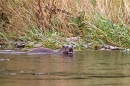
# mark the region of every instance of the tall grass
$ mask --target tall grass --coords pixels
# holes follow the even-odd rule
[[[89,42],[93,41],[101,43],[107,43],[119,46],[125,47],[129,47],[130,43],[129,40],[129,36],[130,36],[129,32],[130,26],[129,28],[130,22],[130,0],[0,0],[0,14],[4,12],[7,16],[10,23],[11,24],[7,24],[4,28],[0,23],[1,30],[1,34],[5,34],[8,39],[26,38],[24,39],[32,41],[38,40],[43,41],[40,37],[39,35],[43,34],[45,34],[41,36],[49,35],[47,36],[52,36],[50,32],[62,33],[61,37],[62,36],[67,37],[78,36],[82,37],[85,41]],[[56,43],[59,40],[57,39]],[[90,40],[85,40],[88,39]]]

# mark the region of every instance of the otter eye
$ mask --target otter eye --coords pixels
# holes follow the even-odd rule
[[[65,44],[61,47],[65,48],[68,48],[68,45]]]
[[[62,47],[64,48],[68,48],[68,46],[63,45]]]
[[[65,48],[64,44],[62,47]]]

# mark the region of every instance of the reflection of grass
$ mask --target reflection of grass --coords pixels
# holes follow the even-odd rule
[[[0,39],[4,39],[6,41],[10,41],[17,39],[21,39],[27,42],[34,42],[34,44],[37,44],[38,42],[42,42],[46,47],[57,48],[66,42],[65,38],[74,36],[78,37],[77,36],[81,37],[82,41],[76,44],[79,49],[81,49],[85,42],[86,43],[93,43],[95,47],[97,43],[98,45],[106,43],[118,46],[125,47],[129,47],[130,43],[129,24],[130,20],[129,15],[130,7],[129,0],[34,0],[7,0],[9,1],[4,0],[0,0],[0,15],[3,13],[7,14],[7,18],[0,16],[0,22],[4,20],[9,20],[10,24],[6,25],[3,28],[2,23],[0,25],[1,29],[5,28],[5,33],[3,29],[0,33],[1,38]]]

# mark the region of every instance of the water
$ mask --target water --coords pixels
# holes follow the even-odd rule
[[[73,57],[64,57],[60,55],[29,55],[22,53],[24,54],[7,54],[1,53],[0,56],[0,86],[130,86],[130,53],[128,53],[117,51],[79,51],[75,53]]]

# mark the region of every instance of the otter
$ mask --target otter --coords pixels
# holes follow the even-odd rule
[[[74,49],[73,45],[63,45],[61,49],[59,50],[55,50],[47,48],[41,47],[32,49],[27,52],[27,53],[31,54],[29,53],[34,54],[36,53],[37,55],[37,53],[42,54],[62,54],[66,56],[73,56],[73,53]]]

